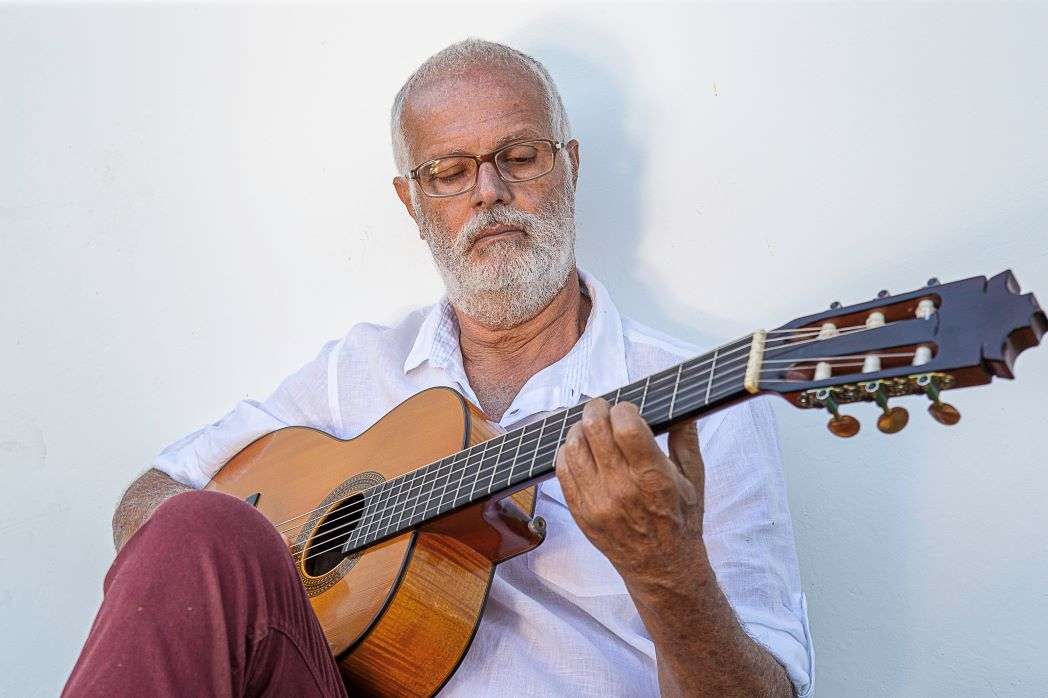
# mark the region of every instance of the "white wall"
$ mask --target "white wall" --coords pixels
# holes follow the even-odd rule
[[[160,447],[222,414],[240,397],[264,398],[280,379],[357,320],[388,322],[438,294],[439,280],[392,190],[386,114],[394,91],[422,58],[466,34],[506,41],[545,60],[563,90],[583,151],[579,197],[581,262],[605,279],[625,313],[706,345],[825,308],[830,301],[859,302],[883,289],[910,290],[934,275],[946,280],[1011,269],[1048,303],[1048,47],[1048,4],[988,4],[550,5],[443,5],[428,7],[1,6],[0,23],[0,522],[7,553],[0,557],[0,695],[54,695],[72,666],[101,596],[101,582],[112,555],[108,520],[120,493]],[[1018,360],[1018,381],[951,395],[965,417],[952,431],[934,424],[911,399],[911,427],[891,438],[873,429],[874,408],[852,410],[866,421],[862,434],[847,443],[828,435],[824,415],[779,408],[796,537],[818,657],[820,696],[1030,696],[1048,693],[1043,631],[1048,625],[1048,480],[1043,453],[1048,350],[1036,349]]]

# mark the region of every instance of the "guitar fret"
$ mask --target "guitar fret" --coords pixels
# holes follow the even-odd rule
[[[643,415],[645,403],[647,398],[648,391],[650,386],[650,381],[651,377],[649,376],[645,381],[644,385],[644,389],[639,407],[639,412]]]
[[[719,350],[715,350],[708,380],[704,402],[708,404],[713,381],[715,373]]]
[[[517,462],[524,437],[524,430],[522,430],[518,439],[517,446],[512,457],[509,462],[509,474],[506,481],[506,486],[509,487],[513,479],[515,466],[516,462]]]
[[[485,442],[479,458],[478,465],[479,466],[469,496],[469,501],[473,501],[474,493],[475,495],[476,486],[479,481],[480,472],[482,472],[484,455],[487,449],[488,442]]]
[[[680,379],[684,364],[680,363],[677,368],[676,376],[672,390],[672,395],[668,413],[668,420],[672,420],[673,410],[679,389]]]
[[[405,492],[404,507],[397,525],[397,529],[403,528],[406,512],[407,514],[407,505],[413,496],[411,493],[416,487],[415,482],[420,471],[416,470],[411,473],[411,477],[408,482],[409,486]],[[410,515],[406,518],[410,521]]]
[[[499,462],[507,439],[501,437],[498,452],[495,456],[490,480],[487,489],[488,495],[492,492],[494,485],[495,477],[499,471]]]
[[[535,441],[535,446],[529,470],[529,478],[533,477],[536,461],[538,454],[541,441],[542,432],[546,424],[547,419],[543,419],[537,431],[538,435]]]

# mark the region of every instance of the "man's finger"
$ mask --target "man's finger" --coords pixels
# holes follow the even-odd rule
[[[699,487],[703,487],[705,478],[704,466],[699,445],[696,423],[692,421],[674,428],[669,431],[668,443],[671,460],[676,464],[686,478]]]
[[[558,478],[570,508],[580,499],[585,498],[593,488],[587,485],[599,476],[593,455],[590,449],[584,431],[579,423],[570,428],[564,442],[558,451],[556,469]]]
[[[598,472],[605,469],[625,467],[623,455],[619,449],[614,437],[610,416],[612,409],[605,400],[598,398],[588,402],[585,406],[582,415],[581,425],[594,460],[595,467]]]
[[[653,432],[641,416],[639,409],[634,404],[626,402],[615,406],[610,413],[610,421],[616,444],[630,466],[641,467],[659,464],[662,460],[662,454],[654,440]]]

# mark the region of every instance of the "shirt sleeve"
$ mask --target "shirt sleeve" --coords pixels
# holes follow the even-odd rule
[[[777,658],[789,675],[797,696],[808,698],[814,690],[813,655],[805,598],[802,592],[786,495],[775,418],[767,398],[757,398],[712,415],[709,433],[701,433],[700,444],[706,466],[704,540],[719,583],[747,634]]]
[[[317,357],[287,379],[262,403],[244,399],[218,421],[195,432],[166,447],[153,461],[152,466],[181,483],[197,489],[202,488],[229,459],[259,437],[286,426],[308,426],[333,433],[337,414],[333,414],[329,383],[329,365],[342,348],[342,341],[332,341],[325,345]]]

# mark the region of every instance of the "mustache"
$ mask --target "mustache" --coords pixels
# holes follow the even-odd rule
[[[541,222],[538,216],[507,207],[487,208],[473,216],[462,228],[455,246],[460,254],[465,254],[472,248],[483,231],[491,226],[503,224],[518,227],[527,235],[531,235],[532,227]]]

